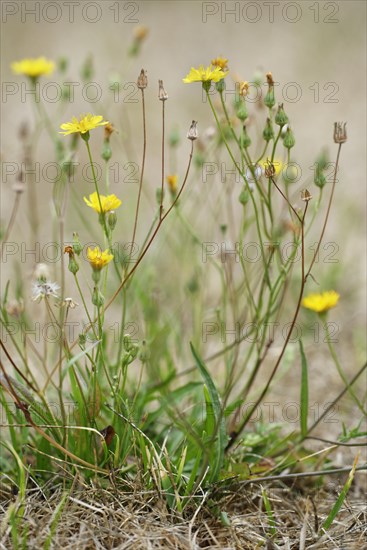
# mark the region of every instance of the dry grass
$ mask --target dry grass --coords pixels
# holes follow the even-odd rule
[[[156,494],[116,488],[112,489],[75,487],[68,496],[61,517],[56,525],[50,548],[83,550],[96,549],[151,549],[160,548],[181,550],[207,548],[226,550],[263,548],[272,549],[367,549],[367,509],[365,499],[365,474],[357,474],[355,482],[343,507],[332,527],[327,534],[320,533],[320,526],[330,510],[343,484],[344,479],[331,479],[319,490],[304,483],[290,486],[280,483],[265,486],[274,515],[276,534],[271,538],[268,517],[262,506],[261,487],[257,486],[216,488],[216,494],[204,495],[198,505],[185,512],[184,516],[170,513]],[[26,496],[24,518],[20,528],[27,531],[26,549],[43,549],[52,529],[56,509],[63,495],[63,487],[50,485],[42,490],[38,487],[29,489]],[[4,519],[8,508],[18,498],[4,485],[1,492],[1,515]],[[0,543],[0,548],[13,548],[10,528],[5,526]],[[224,526],[218,517],[219,511],[227,514],[231,526]]]

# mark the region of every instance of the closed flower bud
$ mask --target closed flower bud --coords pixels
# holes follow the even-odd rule
[[[68,62],[67,58],[63,57],[61,57],[58,61],[58,68],[60,73],[65,73],[68,67]]]
[[[93,291],[92,298],[92,304],[96,306],[96,307],[100,307],[103,306],[105,300],[98,287],[99,286],[95,286]]]
[[[274,132],[272,122],[270,118],[267,118],[266,124],[263,133],[263,137],[266,142],[268,142],[273,139],[274,139]]]
[[[288,117],[285,112],[283,106],[283,104],[279,104],[277,114],[276,112],[275,119],[275,123],[281,127],[288,123]]]
[[[129,352],[131,349],[133,344],[132,343],[132,339],[130,334],[129,333],[125,333],[123,336],[123,344],[125,351]]]
[[[288,127],[285,135],[283,139],[283,143],[285,148],[290,149],[295,146],[295,138],[293,133],[290,127]]]
[[[114,230],[117,222],[117,216],[114,210],[112,210],[108,213],[107,222],[108,220],[108,225],[112,232]]]
[[[102,151],[101,155],[102,159],[106,161],[107,162],[111,159],[112,155],[112,150],[109,142],[110,141],[105,139],[103,143]]]
[[[146,88],[148,84],[146,72],[144,69],[141,69],[141,71],[137,81],[137,85],[139,89],[144,89]]]
[[[317,168],[315,171],[314,180],[314,184],[321,189],[322,188],[325,186],[326,182],[326,178],[322,171]]]
[[[215,85],[216,89],[219,93],[223,93],[223,90],[224,92],[226,88],[225,81],[224,79],[220,79]]]
[[[275,102],[274,87],[270,85],[267,93],[265,96],[264,100],[264,104],[270,109],[274,108]]]
[[[243,129],[240,138],[240,146],[246,149],[251,145],[251,140],[247,132],[246,126],[243,126]]]
[[[192,121],[190,128],[187,134],[187,137],[188,139],[193,141],[197,139],[198,138],[197,121]]]
[[[70,255],[69,257],[69,261],[68,268],[71,273],[75,275],[79,270],[79,266],[76,260],[74,255]]]
[[[85,349],[86,339],[87,339],[85,334],[84,333],[80,333],[82,334],[79,334],[79,339],[78,337],[79,342],[79,346],[83,349]]]
[[[239,196],[239,201],[242,205],[246,205],[249,200],[250,196],[248,191],[246,187],[243,187],[243,188]]]
[[[83,249],[83,247],[81,243],[80,244],[79,236],[77,232],[74,232],[73,235],[73,252],[79,256]]]
[[[326,150],[322,150],[316,162],[317,166],[317,168],[321,171],[327,168],[327,167],[329,163],[329,159],[328,154]]]
[[[242,121],[246,120],[247,116],[248,118],[248,114],[247,107],[245,101],[241,101],[237,110],[236,116]]]

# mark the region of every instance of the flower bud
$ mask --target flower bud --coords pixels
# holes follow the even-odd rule
[[[105,300],[98,287],[99,286],[95,286],[93,291],[92,298],[92,304],[96,306],[96,307],[100,307],[103,306]]]
[[[274,132],[272,122],[270,118],[267,118],[266,124],[263,133],[263,137],[266,142],[268,142],[273,139],[274,139]]]
[[[250,196],[248,191],[246,187],[243,187],[238,199],[239,199],[239,201],[243,206],[246,205],[249,200]]]
[[[219,93],[223,93],[224,92],[226,88],[225,81],[224,79],[220,79],[215,85],[216,89]]]
[[[178,179],[178,178],[177,174],[173,174],[171,175],[167,175],[166,180],[170,191],[172,195],[175,195],[177,191]]]
[[[243,129],[240,138],[240,146],[246,149],[251,145],[251,140],[247,132],[246,126],[243,126]]]
[[[117,216],[114,210],[111,210],[108,215],[107,222],[108,220],[108,225],[112,232],[114,230],[117,222]]]
[[[81,243],[80,244],[79,236],[77,232],[74,232],[73,235],[73,252],[79,256],[83,249],[83,247]]]
[[[187,137],[188,139],[193,141],[197,139],[198,138],[197,121],[192,121],[191,125],[187,134]]]
[[[127,333],[123,335],[123,344],[125,351],[129,352],[131,349],[133,344],[132,343],[132,339],[130,334],[128,333]]]
[[[264,104],[270,109],[274,108],[275,102],[274,87],[270,85],[267,93],[265,96],[264,100]]]
[[[110,141],[105,139],[103,143],[101,156],[103,160],[104,160],[107,162],[111,159],[112,155],[112,150],[109,142]]]
[[[248,118],[248,114],[247,107],[245,101],[241,101],[237,110],[236,116],[242,121],[246,120],[247,116]]]
[[[64,73],[67,71],[68,66],[68,62],[67,58],[64,57],[60,57],[58,61],[58,68],[59,72],[63,74]]]
[[[275,119],[275,123],[281,127],[288,123],[288,117],[285,112],[283,106],[283,104],[279,104],[277,114],[276,112]]]
[[[78,338],[79,342],[79,345],[84,351],[87,338],[85,334],[84,333],[80,333]]]
[[[317,167],[315,171],[314,180],[314,184],[321,189],[322,188],[325,186],[326,182],[326,178],[322,171]]]
[[[70,272],[74,275],[79,271],[79,266],[75,258],[74,253],[73,253],[69,255],[69,261],[68,268]]]
[[[283,143],[285,148],[290,149],[295,146],[295,138],[293,133],[290,127],[288,127],[285,135],[283,139]]]

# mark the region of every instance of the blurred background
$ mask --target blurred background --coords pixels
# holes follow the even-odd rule
[[[352,373],[363,360],[365,318],[366,244],[365,240],[366,186],[366,3],[358,1],[313,2],[253,2],[145,1],[119,2],[107,0],[92,2],[2,2],[2,78],[3,82],[1,155],[3,163],[22,162],[22,150],[19,140],[19,129],[25,121],[32,129],[35,115],[32,97],[26,94],[26,80],[11,73],[11,61],[43,55],[54,60],[67,59],[66,72],[41,81],[41,89],[48,82],[75,83],[75,98],[63,103],[55,95],[55,87],[43,88],[46,109],[56,129],[74,115],[87,112],[102,114],[115,125],[118,132],[112,139],[114,158],[124,167],[127,162],[141,163],[142,131],[140,96],[136,92],[135,83],[142,66],[147,70],[149,85],[146,92],[148,139],[146,174],[147,190],[144,194],[142,224],[146,229],[150,225],[155,202],[155,191],[160,181],[161,105],[157,98],[157,80],[162,78],[169,97],[167,104],[167,134],[176,130],[182,139],[175,160],[167,153],[168,167],[176,164],[181,178],[186,166],[190,146],[184,137],[192,120],[198,120],[201,136],[214,122],[208,105],[203,99],[200,84],[185,85],[182,80],[192,66],[208,65],[213,58],[220,55],[229,59],[230,76],[236,79],[251,81],[271,70],[276,83],[276,100],[284,103],[296,138],[294,158],[301,167],[303,179],[312,177],[312,167],[321,150],[326,149],[334,162],[337,148],[333,141],[333,125],[335,121],[347,121],[348,140],[342,149],[338,186],[325,241],[337,244],[336,263],[318,264],[314,274],[319,280],[333,283],[342,296],[340,305],[333,313],[333,319],[338,323],[342,337],[338,350]],[[219,228],[207,227],[205,207],[199,214],[193,208],[198,198],[211,193],[210,181],[203,183],[200,170],[191,174],[187,191],[182,201],[190,223],[205,241],[220,238]],[[41,178],[39,184],[40,240],[48,242],[52,225],[52,186]],[[122,228],[131,227],[136,197],[136,183],[123,183],[119,177],[110,190],[125,201],[118,215],[124,218]],[[3,173],[1,223],[6,224],[14,198],[11,187],[14,181]],[[12,234],[13,238],[27,242],[29,235],[27,203],[24,199]],[[162,237],[155,249],[168,280],[182,258],[167,257]],[[36,157],[42,164],[54,160],[53,147],[45,131],[40,138]],[[146,27],[148,31],[138,54],[132,55],[132,46],[138,27]],[[93,68],[89,80],[98,85],[89,87],[81,83],[81,72],[88,58]],[[71,231],[78,229],[83,239],[88,240],[87,232],[77,227],[73,209],[67,212],[66,227]],[[97,130],[91,142],[96,160],[101,151],[102,131]],[[15,264],[10,257],[3,265],[4,284],[14,271]],[[81,196],[94,190],[78,175],[76,182]],[[117,80],[119,86],[117,94],[108,87]],[[30,258],[27,274],[31,280],[33,266]],[[146,270],[154,269],[149,258]],[[316,372],[322,373],[323,365],[318,365]],[[81,150],[79,161],[86,160]],[[224,215],[219,223],[228,223]],[[190,277],[190,267],[185,276]]]

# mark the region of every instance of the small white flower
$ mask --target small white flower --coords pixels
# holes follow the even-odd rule
[[[40,281],[33,284],[32,292],[33,296],[32,300],[39,302],[44,298],[48,296],[53,296],[57,298],[58,297],[57,292],[60,288],[60,287],[57,283],[45,281],[45,282]]]

